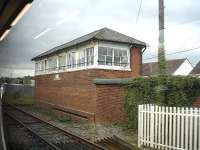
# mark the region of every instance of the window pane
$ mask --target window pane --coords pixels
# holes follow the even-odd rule
[[[67,68],[71,68],[71,53],[69,51],[67,54]]]
[[[94,49],[92,46],[91,48],[87,48],[86,50],[87,54],[87,65],[93,65],[94,61]]]
[[[99,61],[97,62],[101,65],[104,65],[105,63],[105,56],[99,56]]]
[[[63,69],[61,70],[65,69],[66,61],[66,55],[61,55],[63,56],[59,56],[59,69]]]
[[[77,53],[73,52],[71,54],[71,67],[74,68],[76,67],[76,54]]]
[[[103,53],[102,55],[106,56],[107,54],[107,48],[103,47],[102,49]]]
[[[127,56],[127,51],[123,51],[123,56]]]
[[[108,54],[106,54],[112,57],[113,55],[113,49],[112,48],[108,48]]]
[[[56,70],[57,66],[57,58],[56,57],[52,57],[48,59],[49,61],[49,69],[52,70]]]
[[[48,68],[47,64],[48,65],[47,60],[46,59],[45,62],[45,72]]]
[[[78,57],[79,55],[78,60],[78,65],[79,67],[84,66],[85,66],[85,50],[81,50],[83,51],[79,51]]]
[[[120,66],[120,57],[114,57],[114,65],[116,66]]]
[[[110,56],[106,56],[106,65],[107,65],[111,66],[112,64],[112,57]]]
[[[98,55],[103,55],[103,49],[104,48],[100,47],[98,49]]]
[[[119,50],[118,49],[114,49],[114,57],[119,56]]]

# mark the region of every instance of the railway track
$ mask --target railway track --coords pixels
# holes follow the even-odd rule
[[[91,142],[78,136],[64,130],[50,123],[44,121],[37,117],[32,115],[17,107],[9,105],[5,105],[7,106],[4,106],[4,114],[7,130],[8,132],[6,133],[7,137],[7,143],[9,147],[10,150],[27,150],[31,149],[46,150],[104,150],[108,149],[96,144]]]

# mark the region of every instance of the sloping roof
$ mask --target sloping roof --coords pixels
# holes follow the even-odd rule
[[[200,60],[195,67],[193,69],[190,74],[200,74]]]
[[[149,63],[144,63],[142,67],[142,74],[145,76],[153,75],[157,75],[159,73],[158,62],[151,62]],[[172,60],[168,60],[167,63],[167,74],[171,74],[170,75],[174,73],[186,59],[176,59]]]
[[[32,59],[33,60],[37,60],[35,59],[41,58],[45,56],[49,55],[65,48],[68,48],[94,39],[99,40],[109,41],[116,42],[124,43],[133,44],[139,45],[145,47],[146,45],[147,44],[143,42],[133,38],[120,33],[115,31],[108,28],[102,28],[102,29],[95,31],[80,37],[73,40],[67,43],[60,46],[58,46],[37,56]]]

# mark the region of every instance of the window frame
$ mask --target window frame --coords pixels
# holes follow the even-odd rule
[[[124,69],[122,70],[126,69],[126,70],[130,69],[130,50],[125,48],[120,48],[116,47],[98,45],[98,57],[97,61],[98,65],[99,66],[112,69],[120,69],[118,70]],[[119,64],[121,65],[115,65],[116,61],[115,63],[115,56],[116,58],[115,54],[117,50],[119,51],[118,54],[121,50],[122,54],[122,56],[120,56],[118,55],[120,63],[119,61]],[[126,65],[124,66],[122,61],[123,59],[123,52],[126,52]],[[104,56],[104,63],[100,63],[100,62],[99,59],[100,61],[99,57],[101,57]],[[107,59],[107,57],[111,57],[112,54],[112,62],[108,62]],[[108,55],[109,53],[108,49],[109,51],[109,49],[112,50],[111,55]],[[107,52],[106,51],[106,55],[104,54],[103,49],[104,48],[105,48]],[[107,64],[107,63],[112,63],[108,65]],[[102,50],[101,54],[100,51],[100,50]],[[102,56],[99,55],[102,54]]]

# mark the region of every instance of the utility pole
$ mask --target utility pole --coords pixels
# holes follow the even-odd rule
[[[158,0],[159,2],[159,41],[158,56],[159,72],[160,75],[165,75],[166,73],[166,63],[165,52],[164,37],[164,27],[165,29],[164,24],[164,0]]]

